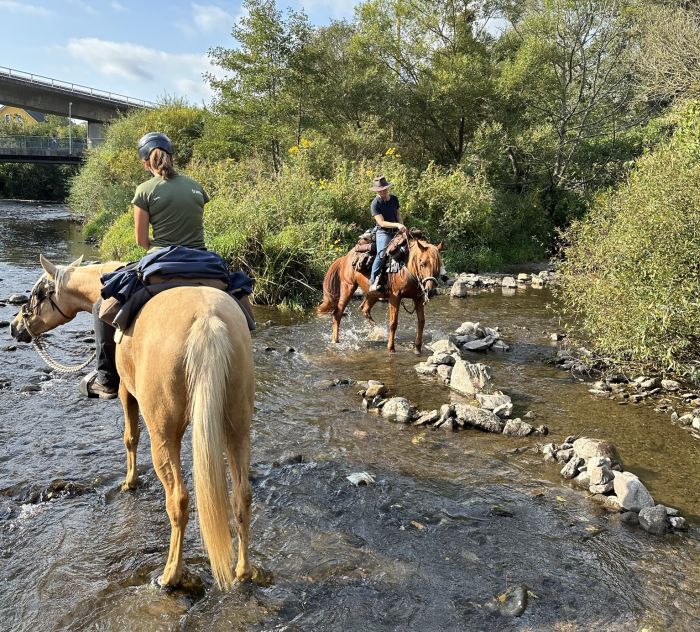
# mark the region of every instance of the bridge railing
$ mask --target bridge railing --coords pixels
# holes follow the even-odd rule
[[[82,95],[105,99],[134,107],[151,108],[157,104],[142,99],[138,99],[124,95],[77,84],[35,74],[7,67],[0,66],[0,75],[20,81],[75,93]]]
[[[43,136],[31,136],[18,135],[14,136],[0,136],[0,155],[49,156],[79,156],[83,154],[87,144],[85,140],[81,139],[55,138]]]

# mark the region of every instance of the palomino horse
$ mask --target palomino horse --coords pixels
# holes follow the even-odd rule
[[[348,302],[359,285],[366,296],[361,305],[361,309],[368,320],[374,324],[371,314],[371,310],[380,297],[388,298],[390,321],[388,347],[389,352],[395,352],[395,335],[398,324],[398,316],[402,299],[407,298],[413,300],[417,317],[417,325],[414,352],[420,355],[425,321],[424,306],[430,296],[436,292],[437,277],[446,275],[441,260],[442,243],[433,245],[421,239],[409,238],[409,251],[407,265],[398,272],[389,275],[387,291],[381,293],[369,293],[369,278],[366,274],[358,272],[352,267],[353,251],[334,261],[325,275],[323,283],[323,303],[316,309],[321,314],[332,313],[332,342],[339,342],[340,322]]]
[[[127,472],[122,491],[137,487],[136,451],[139,438],[139,409],[143,416],[150,436],[153,466],[165,490],[167,512],[171,523],[169,555],[160,583],[171,587],[181,581],[183,536],[188,520],[188,494],[181,472],[181,439],[191,419],[194,485],[201,535],[217,583],[224,588],[252,575],[247,552],[252,493],[248,479],[250,452],[250,424],[254,402],[254,374],[251,339],[243,313],[234,300],[223,291],[207,287],[179,287],[158,294],[145,305],[116,348],[116,364],[121,380],[118,394],[125,414],[124,441],[127,453]],[[120,267],[117,262],[79,267],[83,257],[65,268],[40,257],[45,272],[33,287],[30,299],[11,324],[11,333],[17,340],[26,342],[73,319],[80,311],[90,312],[100,293],[102,274]],[[234,546],[231,535],[229,499],[224,452],[227,458],[233,484],[231,508],[238,532],[238,559],[233,575]]]

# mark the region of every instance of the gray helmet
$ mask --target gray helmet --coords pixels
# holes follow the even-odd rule
[[[148,160],[151,152],[156,148],[161,149],[172,155],[173,149],[171,141],[165,134],[158,132],[150,132],[141,137],[138,143],[138,155],[141,160]]]

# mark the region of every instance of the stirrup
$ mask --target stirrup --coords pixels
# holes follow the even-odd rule
[[[84,376],[79,385],[79,392],[84,396],[90,398],[113,399],[117,397],[118,393],[116,390],[113,392],[106,390],[101,393],[96,392],[90,389],[94,386],[98,374],[97,370],[94,370]]]

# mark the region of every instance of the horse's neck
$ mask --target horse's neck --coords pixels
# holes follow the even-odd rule
[[[76,304],[75,307],[81,311],[91,311],[92,307],[100,297],[100,291],[102,287],[100,279],[102,275],[115,270],[123,264],[118,262],[106,262],[108,263],[84,266],[71,270],[69,275],[64,284],[62,291],[71,296]]]

